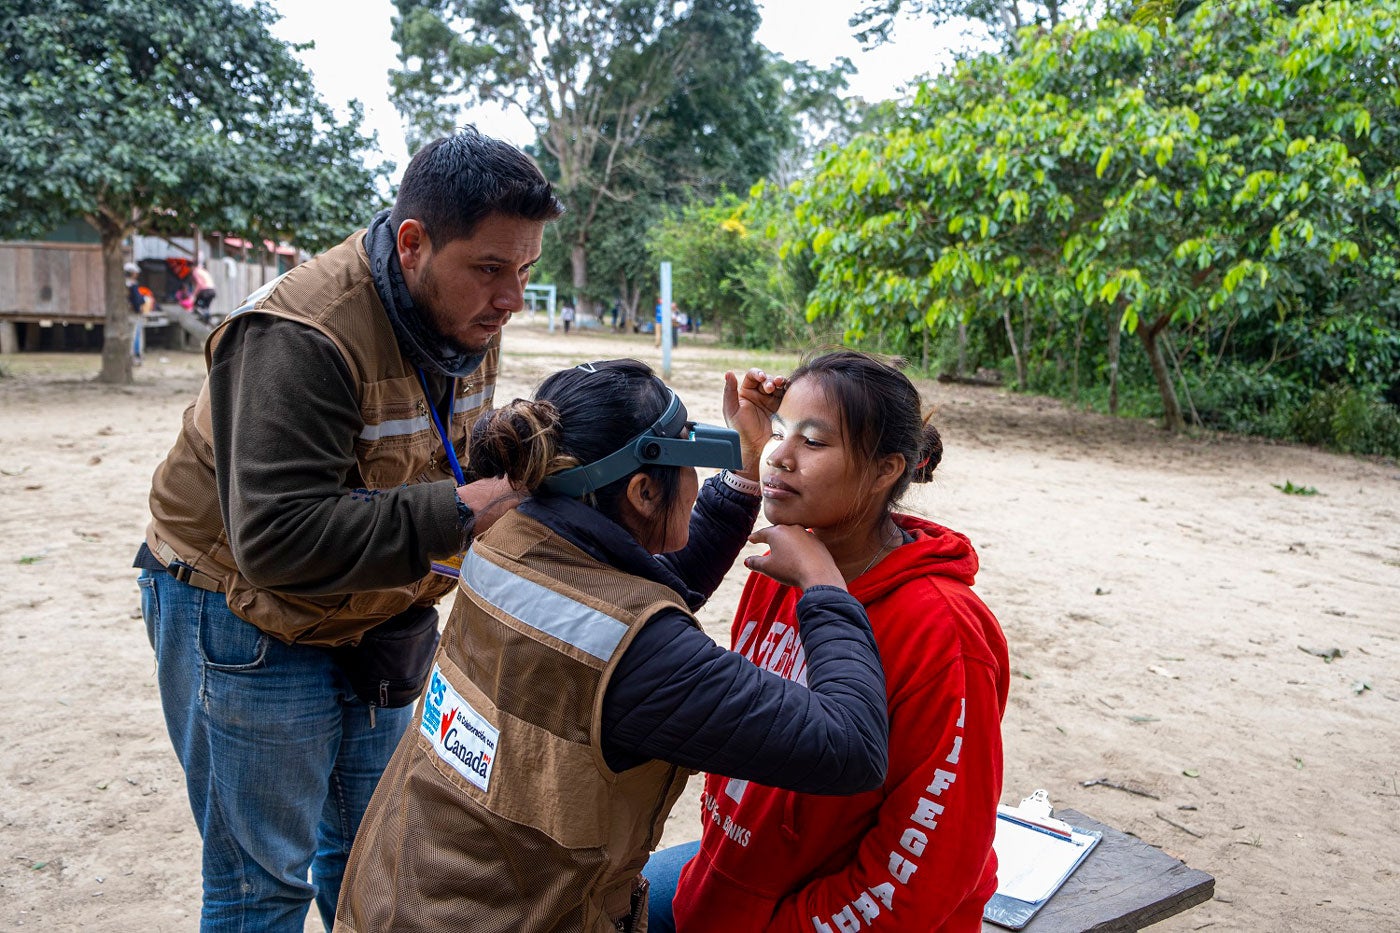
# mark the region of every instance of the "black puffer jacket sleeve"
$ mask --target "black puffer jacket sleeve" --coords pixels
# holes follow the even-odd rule
[[[651,759],[667,760],[687,767],[807,793],[848,795],[881,786],[887,766],[888,725],[883,671],[864,608],[843,589],[813,586],[797,603],[797,616],[807,662],[807,687],[758,668],[740,655],[720,647],[678,612],[661,613],[642,629],[621,658],[603,702],[602,747],[609,766],[620,771]]]
[[[762,501],[760,497],[743,494],[725,484],[717,474],[702,485],[690,517],[688,542],[684,549],[670,554],[657,555],[656,560],[682,581],[692,592],[690,608],[694,611],[718,588],[746,543]],[[704,598],[698,603],[694,602],[694,593]]]

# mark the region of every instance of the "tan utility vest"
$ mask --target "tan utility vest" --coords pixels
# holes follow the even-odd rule
[[[690,612],[671,589],[602,564],[532,518],[512,511],[472,545],[463,567],[462,581],[418,715],[386,770],[361,825],[344,881],[334,930],[341,933],[399,930],[541,933],[616,931],[618,922],[633,912],[633,887],[691,771],[655,760],[617,774],[607,767],[600,744],[602,700],[617,662],[644,623],[663,608]],[[645,891],[639,893],[634,931],[645,930]]]
[[[450,467],[436,455],[441,448],[415,369],[401,354],[391,324],[375,290],[361,230],[311,262],[299,266],[255,292],[235,314],[267,314],[311,325],[331,340],[343,357],[355,383],[363,428],[355,443],[356,468],[346,479],[348,489],[389,490],[405,484],[451,479]],[[159,555],[171,553],[221,584],[232,612],[283,642],[326,646],[356,642],[366,629],[412,605],[433,603],[452,588],[451,579],[434,574],[402,587],[349,594],[301,596],[255,587],[239,573],[222,520],[214,469],[209,388],[207,378],[196,400],[184,411],[182,430],[169,454],[154,474],[150,502],[153,519],[147,530],[147,544]],[[495,339],[478,371],[459,381],[449,435],[463,462],[470,425],[490,406],[498,371],[499,338]],[[227,326],[227,320],[212,332],[205,346],[206,367]]]

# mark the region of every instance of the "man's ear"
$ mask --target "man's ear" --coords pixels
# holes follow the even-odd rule
[[[428,257],[431,251],[431,243],[421,221],[410,218],[401,223],[396,233],[396,245],[401,267],[406,272],[416,272]]]

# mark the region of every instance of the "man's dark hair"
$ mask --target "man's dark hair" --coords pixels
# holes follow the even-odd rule
[[[457,134],[430,142],[414,155],[404,173],[390,218],[391,228],[395,232],[406,219],[419,219],[431,243],[439,249],[451,241],[469,237],[483,218],[495,214],[537,221],[551,221],[565,211],[550,185],[531,158],[516,147],[478,132],[470,125]]]

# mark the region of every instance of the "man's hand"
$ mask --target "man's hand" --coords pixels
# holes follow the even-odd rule
[[[777,411],[786,388],[786,378],[779,376],[770,377],[760,369],[755,368],[747,371],[741,378],[732,372],[726,372],[723,396],[723,411],[726,423],[740,433],[744,464],[743,469],[737,472],[748,479],[757,480],[763,450],[772,436],[771,418]]]
[[[526,494],[515,489],[505,477],[478,479],[456,489],[458,498],[473,511],[475,518],[473,535],[481,535],[498,519],[526,498]]]
[[[829,585],[846,589],[845,580],[824,544],[808,531],[798,525],[774,525],[754,532],[748,537],[751,543],[766,543],[770,548],[770,553],[745,559],[745,566],[754,571],[765,574],[783,584],[803,590],[815,585]]]

